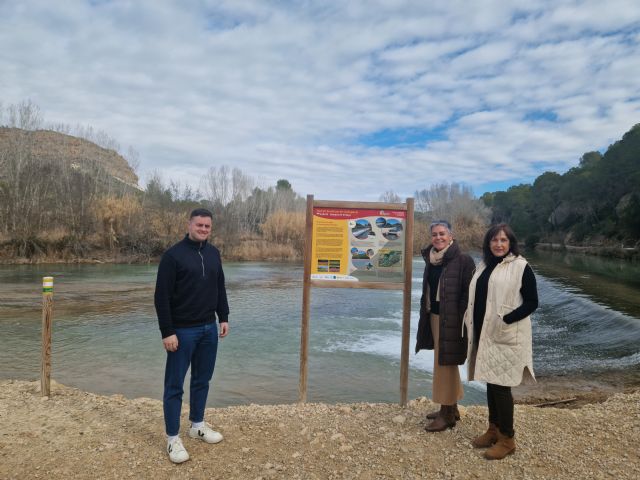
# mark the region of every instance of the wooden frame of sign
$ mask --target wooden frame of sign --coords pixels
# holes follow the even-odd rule
[[[298,394],[298,401],[302,403],[306,402],[307,389],[309,326],[311,287],[330,288],[354,288],[403,290],[402,338],[401,344],[400,389],[400,406],[406,406],[407,402],[411,298],[413,235],[414,199],[409,197],[405,203],[330,201],[315,200],[313,195],[307,195],[306,214],[303,291],[300,356],[300,370]],[[404,247],[402,281],[396,282],[347,281],[315,279],[311,279],[312,265],[314,208],[344,209],[384,210],[401,211],[406,212],[406,220],[404,232]]]

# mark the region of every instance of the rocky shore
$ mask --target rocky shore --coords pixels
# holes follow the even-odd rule
[[[206,420],[224,434],[225,440],[217,445],[208,445],[182,435],[192,460],[180,465],[171,465],[165,453],[161,401],[148,399],[127,399],[119,395],[101,396],[53,383],[51,397],[40,397],[38,382],[14,381],[0,381],[0,478],[151,478],[156,479],[189,478],[228,479],[518,479],[632,479],[640,476],[640,391],[614,394],[602,403],[588,404],[576,409],[542,408],[526,405],[516,405],[517,452],[506,460],[490,462],[483,459],[481,451],[471,448],[469,441],[486,427],[486,407],[474,406],[460,409],[462,418],[454,430],[433,434],[423,431],[423,416],[435,406],[425,398],[412,400],[406,409],[394,404],[317,404],[264,406],[254,405],[207,409]]]

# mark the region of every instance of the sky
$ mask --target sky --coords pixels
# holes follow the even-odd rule
[[[636,0],[579,1],[337,0],[300,1],[218,0],[79,1],[0,0],[0,105],[3,109],[27,100],[36,104],[47,123],[90,126],[118,140],[122,154],[133,148],[138,154],[141,186],[157,171],[163,179],[198,188],[209,168],[237,167],[266,188],[284,177],[299,194],[325,200],[375,201],[391,190],[403,199],[435,184],[456,182],[471,186],[477,195],[532,181],[547,170],[562,173],[577,165],[583,152],[604,150],[640,120],[640,2]]]

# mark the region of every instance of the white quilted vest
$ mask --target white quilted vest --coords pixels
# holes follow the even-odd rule
[[[464,320],[468,337],[468,379],[482,381],[494,384],[513,387],[522,384],[535,384],[535,377],[533,372],[531,319],[528,317],[509,325],[502,320],[503,316],[521,305],[523,300],[520,292],[522,277],[527,261],[522,257],[509,254],[493,271],[489,279],[486,308],[479,345],[475,349],[473,323],[473,313],[477,280],[485,267],[484,262],[479,265],[472,279],[470,286],[468,306],[465,313]]]

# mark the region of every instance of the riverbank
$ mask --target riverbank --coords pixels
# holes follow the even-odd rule
[[[423,429],[423,416],[435,406],[423,398],[411,401],[407,409],[391,404],[322,404],[262,406],[256,405],[206,409],[206,419],[223,433],[225,439],[220,445],[208,445],[185,437],[184,442],[192,459],[183,465],[171,465],[165,453],[161,402],[145,398],[128,400],[121,396],[100,396],[53,383],[51,397],[42,399],[37,382],[1,381],[0,386],[0,478],[155,478],[314,479],[396,479],[441,478],[445,479],[504,478],[557,479],[568,478],[637,478],[640,467],[640,392],[614,395],[604,402],[569,410],[518,405],[515,411],[518,451],[503,461],[490,462],[482,459],[482,451],[471,448],[468,441],[486,428],[486,407],[474,406],[461,409],[462,419],[454,430],[429,435]]]
[[[158,263],[162,255],[132,254],[115,254],[109,251],[93,250],[91,254],[81,255],[66,254],[38,255],[27,257],[15,256],[0,252],[0,265],[20,265],[61,264],[139,264]],[[224,261],[262,261],[292,263],[301,262],[302,253],[288,246],[276,247],[269,245],[256,248],[242,244],[222,253]],[[564,252],[574,254],[633,261],[640,261],[640,248],[629,247],[575,246],[549,243],[537,243],[534,251],[541,252]]]
[[[573,372],[564,376],[555,375],[551,376],[538,375],[536,385],[523,385],[513,388],[514,401],[519,404],[536,405],[552,405],[556,408],[577,408],[592,403],[601,403],[616,394],[622,394],[640,391],[640,368],[636,366],[623,369],[611,370],[599,372],[591,372],[583,374]]]
[[[535,244],[535,250],[540,251],[546,251],[563,252],[611,258],[616,258],[628,260],[636,260],[640,258],[640,248],[634,247],[598,245],[584,246],[578,246],[555,243],[540,242]]]
[[[3,240],[0,235],[0,265],[81,264],[139,264],[158,263],[164,251],[181,237],[161,240],[157,239],[124,248],[109,249],[102,246],[96,241],[87,241],[80,246],[68,245],[62,245],[58,242],[40,239],[34,239],[27,242],[27,246],[18,245],[12,241]],[[211,242],[220,249],[225,262],[238,261],[302,262],[302,247],[296,247],[288,242],[283,243],[266,241],[258,237],[242,236],[233,242],[225,243],[222,239],[214,238]],[[27,253],[20,254],[24,249]]]
[[[0,254],[0,265],[35,265],[56,264],[60,265],[91,264],[112,264],[116,265],[127,264],[158,264],[162,255],[130,254],[114,254],[108,251],[93,251],[88,255],[78,256],[70,255],[38,255],[27,258]],[[253,261],[281,263],[300,263],[302,258],[301,253],[286,246],[279,248],[273,248],[251,249],[243,244],[239,247],[233,249],[229,252],[222,252],[224,262],[246,262]]]

